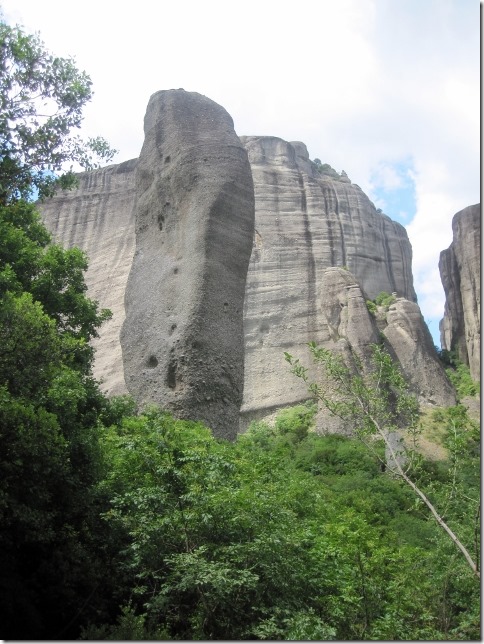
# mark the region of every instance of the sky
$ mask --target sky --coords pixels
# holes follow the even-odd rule
[[[143,142],[143,119],[150,95],[159,90],[177,88],[203,93],[230,112],[238,135],[271,135],[290,141],[304,141],[311,156],[347,173],[385,213],[405,226],[413,249],[413,276],[419,304],[437,346],[441,346],[438,324],[443,315],[445,298],[438,269],[439,253],[452,243],[452,218],[459,210],[480,200],[480,0],[201,0],[138,0],[124,3],[119,0],[86,0],[74,4],[59,0],[0,0],[6,22],[22,25],[27,33],[39,32],[47,48],[58,56],[74,58],[78,67],[90,74],[95,95],[85,110],[81,135],[104,137],[119,151],[113,162],[121,162],[138,156]]]

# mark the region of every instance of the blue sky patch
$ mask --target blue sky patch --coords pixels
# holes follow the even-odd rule
[[[393,161],[383,162],[373,171],[370,178],[371,188],[371,197],[377,207],[394,220],[405,226],[411,222],[416,213],[416,196],[413,164],[412,159],[406,159],[397,162]]]

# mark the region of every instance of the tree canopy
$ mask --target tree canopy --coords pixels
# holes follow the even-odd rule
[[[51,195],[57,187],[67,187],[73,185],[75,178],[71,169],[66,169],[67,164],[78,164],[85,169],[96,167],[98,163],[111,160],[115,152],[102,137],[84,140],[71,132],[81,126],[83,107],[92,99],[92,82],[86,73],[78,70],[73,59],[56,57],[47,50],[38,35],[28,35],[18,26],[8,26],[0,15],[0,203],[4,204],[20,198],[29,198],[37,192],[40,197]]]

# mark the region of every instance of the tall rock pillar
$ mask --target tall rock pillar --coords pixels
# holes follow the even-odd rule
[[[232,118],[223,108],[202,95],[181,90],[155,92],[149,101],[144,123],[145,139],[137,167],[136,249],[125,294],[126,319],[121,334],[125,380],[129,391],[139,403],[155,402],[171,410],[177,417],[203,421],[220,437],[232,439],[236,436],[243,391],[244,367],[243,307],[246,280],[254,229],[254,194],[251,171],[247,155],[234,130]]]
[[[441,343],[443,349],[456,351],[458,358],[470,367],[470,373],[474,380],[480,380],[480,290],[481,274],[480,267],[481,245],[481,213],[480,204],[476,204],[459,211],[452,220],[453,240],[449,248],[441,252],[439,263],[440,274],[446,298],[444,316],[440,323]]]

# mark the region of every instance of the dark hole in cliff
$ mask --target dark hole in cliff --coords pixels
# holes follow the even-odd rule
[[[176,386],[176,361],[173,357],[169,360],[166,378],[166,383],[169,388],[174,389]]]
[[[165,164],[170,163],[171,159],[171,157],[170,156],[166,156],[164,162],[167,163]]]
[[[159,214],[158,217],[158,225],[160,230],[163,230],[164,216],[161,214]]]
[[[148,360],[147,362],[147,366],[150,368],[154,368],[157,367],[158,363],[158,362],[157,358],[153,355],[151,355]]]
[[[174,268],[174,274],[178,274],[178,270],[180,270],[178,268]]]

